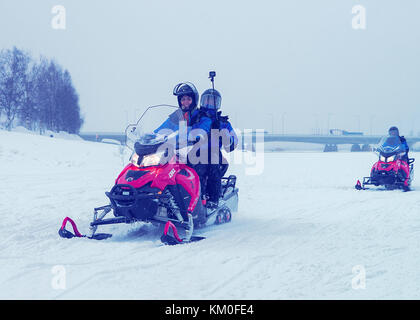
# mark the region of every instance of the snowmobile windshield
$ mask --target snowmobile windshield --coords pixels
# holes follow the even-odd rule
[[[394,154],[405,151],[405,147],[403,146],[399,137],[400,136],[395,136],[387,135],[389,136],[384,136],[380,141],[378,145],[377,151],[378,151],[382,154]]]
[[[183,119],[183,114],[179,107],[170,105],[158,105],[154,106],[151,106],[146,109],[140,117],[136,124],[128,125],[125,131],[126,139],[126,146],[135,151],[134,144],[139,141],[140,144],[149,146],[161,144],[167,141],[168,137],[175,134],[174,130],[177,129],[177,123]]]

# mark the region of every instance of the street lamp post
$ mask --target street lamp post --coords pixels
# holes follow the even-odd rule
[[[331,128],[330,127],[330,117],[334,115],[335,114],[329,113],[328,113],[327,128],[327,134]]]
[[[358,125],[358,130],[356,131],[360,132],[360,115],[359,115],[354,116],[356,117]]]
[[[374,134],[373,133],[373,120],[375,116],[373,115],[371,115],[370,118],[370,135]]]
[[[272,126],[271,130],[271,134],[274,134],[274,115],[271,113],[267,114],[270,116],[271,116],[271,128]]]
[[[313,115],[315,119],[315,134],[318,135],[320,134],[319,125],[318,114],[313,114]]]
[[[283,112],[282,115],[282,133],[284,136],[285,132],[285,112]]]

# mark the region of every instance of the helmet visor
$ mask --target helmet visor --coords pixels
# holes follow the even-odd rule
[[[211,94],[205,94],[201,96],[200,105],[200,106],[204,108],[216,110],[220,108],[221,104],[221,98],[222,97]]]

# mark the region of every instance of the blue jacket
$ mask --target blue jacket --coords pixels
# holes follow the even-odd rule
[[[400,136],[401,145],[404,146],[406,152],[408,153],[409,151],[409,147],[407,142],[404,136]]]
[[[212,121],[209,117],[200,115],[200,110],[195,109],[190,112],[184,112],[184,118],[187,122],[187,134],[189,134],[191,130],[196,129],[201,129],[205,131],[209,136],[211,129]],[[172,117],[173,114],[168,117],[168,118],[160,127],[155,130],[155,133],[163,129],[169,129],[173,131],[179,130],[179,121],[178,117]]]
[[[220,130],[225,129],[227,129],[229,133],[230,141],[230,145],[229,150],[225,150],[229,152],[230,152],[234,150],[236,148],[238,139],[236,134],[233,128],[228,120],[227,120],[220,123]]]
[[[236,148],[238,139],[236,134],[231,124],[228,120],[228,116],[221,116],[221,111],[217,112],[214,110],[203,110],[203,113],[212,120],[212,129],[216,129],[221,130],[221,131],[225,138],[229,138],[230,144],[225,150],[229,152],[233,151]],[[219,144],[219,151],[223,146],[220,142]]]

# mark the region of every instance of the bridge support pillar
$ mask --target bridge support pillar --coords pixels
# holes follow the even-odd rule
[[[360,145],[358,144],[353,144],[351,147],[351,152],[360,152],[361,150]]]
[[[368,144],[364,144],[363,146],[362,144],[362,150],[360,150],[364,152],[368,152],[372,151],[372,147]]]
[[[326,144],[324,148],[324,152],[337,152],[338,150],[338,148],[336,144]]]
[[[256,143],[257,139],[256,136],[257,134],[255,130],[252,130],[251,135],[245,135],[244,132],[242,132],[241,137],[241,146],[242,150],[246,150],[254,152],[256,152]]]

